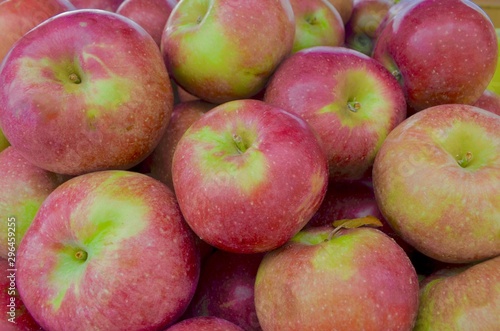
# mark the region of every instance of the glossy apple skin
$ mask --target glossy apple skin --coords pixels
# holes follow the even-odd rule
[[[378,37],[372,57],[379,61],[398,78],[403,88],[411,113],[436,105],[453,103],[472,104],[481,96],[494,74],[497,60],[498,48],[494,27],[491,21],[481,8],[468,0],[419,0],[409,2],[388,22]]]
[[[78,9],[98,9],[107,11],[114,12],[116,11],[124,0],[70,0],[73,5]]]
[[[420,304],[415,331],[452,329],[457,330],[496,330],[500,324],[500,316],[498,312],[500,301],[500,289],[498,285],[500,281],[500,256],[476,264],[454,269],[444,269],[433,274],[422,281],[420,293]]]
[[[354,5],[354,0],[328,0],[337,10],[339,13],[342,19],[344,24],[347,23],[350,18],[351,17]]]
[[[260,325],[258,321],[255,309],[254,296],[254,288],[255,280],[258,268],[263,258],[263,254],[235,254],[218,250],[207,258],[202,268],[200,278],[196,292],[184,316],[185,318],[189,318],[199,316],[213,316],[225,319],[239,326],[246,331],[261,331]]]
[[[163,184],[145,175],[126,171],[101,171],[76,177],[59,186],[44,202],[20,245],[17,257],[17,284],[22,300],[37,322],[46,330],[158,330],[174,322],[182,315],[194,293],[200,270],[200,263],[192,232],[184,221],[172,192]]]
[[[26,33],[33,28],[47,19],[63,12],[76,9],[68,0],[48,0],[44,1],[34,0],[9,0],[0,2],[0,30],[2,33],[0,36],[0,63],[13,45],[18,40]]]
[[[484,109],[493,113],[500,116],[500,95],[496,94],[496,93],[489,90],[485,90],[479,99],[475,102],[474,106]]]
[[[293,53],[303,49],[315,46],[341,46],[344,44],[345,34],[344,24],[340,15],[333,5],[327,0],[290,0],[295,17],[296,28],[293,49]]]
[[[192,330],[201,331],[243,331],[245,330],[232,323],[228,321],[221,318],[215,317],[195,317],[190,319],[184,320],[176,324],[165,330],[166,331],[194,331]]]
[[[0,219],[6,220],[0,223],[0,258],[7,259],[9,251],[8,239],[9,237],[9,229],[7,219],[13,217],[15,218],[15,228],[15,246],[17,247],[34,218],[37,211],[42,203],[51,192],[65,180],[62,176],[47,171],[33,165],[26,160],[14,147],[11,146],[0,153],[0,188]]]
[[[389,237],[380,231],[372,228],[342,229],[330,238],[333,227],[307,229],[302,231],[286,244],[278,249],[266,254],[258,270],[255,287],[255,300],[258,317],[263,330],[269,331],[286,330],[293,331],[314,330],[411,330],[417,314],[418,306],[418,282],[417,275],[410,261],[402,249]]]
[[[431,107],[410,117],[390,133],[376,157],[373,169],[373,186],[378,205],[385,218],[396,232],[406,241],[418,250],[436,260],[453,263],[467,263],[495,256],[500,254],[500,225],[498,216],[500,212],[500,196],[497,191],[500,186],[500,117],[485,110],[471,106],[454,104]]]
[[[262,90],[275,69],[292,50],[295,32],[295,22],[292,8],[288,0],[253,0],[249,1],[231,0],[184,0],[177,5],[169,18],[162,36],[161,49],[169,72],[178,84],[188,92],[206,101],[218,104],[233,100],[250,98]]]
[[[152,152],[165,130],[173,107],[173,95],[167,72],[157,45],[149,34],[132,21],[117,14],[94,10],[81,10],[64,13],[44,22],[24,36],[11,51],[0,69],[0,124],[9,142],[28,160],[41,168],[58,173],[75,175],[93,171],[111,169],[127,169],[138,163]]]
[[[193,124],[178,142],[172,163],[172,173],[175,192],[185,219],[197,235],[211,245],[235,253],[256,253],[271,250],[283,244],[304,226],[320,205],[327,187],[327,162],[313,131],[302,119],[286,111],[257,100],[239,100],[223,104],[212,109]]]
[[[285,60],[272,77],[266,89],[264,101],[298,115],[308,122],[317,134],[329,162],[330,180],[356,180],[368,176],[375,156],[381,144],[389,132],[406,117],[406,105],[403,93],[397,82],[385,68],[374,60],[359,52],[342,47],[313,47],[296,53]],[[349,105],[353,100],[358,102],[358,109],[350,110]]]
[[[158,45],[160,47],[163,30],[170,15],[173,9],[180,0],[124,0],[115,12],[133,20],[146,30],[153,38]]]

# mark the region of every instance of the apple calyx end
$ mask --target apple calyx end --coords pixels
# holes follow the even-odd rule
[[[86,261],[88,257],[88,253],[85,251],[81,249],[80,249],[75,252],[74,257],[78,260],[84,262]]]

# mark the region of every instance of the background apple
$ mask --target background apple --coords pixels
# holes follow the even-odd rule
[[[288,330],[293,331],[308,330],[411,330],[417,314],[418,306],[418,279],[415,271],[404,251],[389,237],[379,230],[370,228],[341,229],[334,233],[332,227],[306,229],[300,232],[284,246],[266,254],[258,270],[255,288],[255,301],[257,313],[262,329],[267,331]]]
[[[470,266],[458,268],[440,270],[422,281],[420,295],[420,304],[415,331],[432,330],[496,330],[500,324],[500,317],[498,310],[500,299],[500,272],[500,256]]]
[[[500,186],[500,117],[482,109],[466,105],[451,104],[431,107],[410,117],[391,132],[384,142],[375,160],[373,170],[373,186],[378,205],[385,218],[396,232],[407,242],[421,252],[439,261],[454,263],[466,263],[500,255],[500,225],[498,216],[500,212],[500,196],[497,191]]]
[[[243,329],[228,321],[220,318],[214,317],[197,317],[182,321],[172,326],[164,331],[194,331],[192,330],[201,331],[243,331]]]
[[[296,28],[293,48],[293,52],[303,49],[315,46],[341,46],[344,44],[345,32],[344,24],[337,10],[326,0],[290,0],[295,17]]]
[[[351,16],[353,9],[354,3],[353,5],[353,0],[328,0],[337,10],[342,18],[344,24],[348,21]]]
[[[374,58],[382,63],[400,82],[404,90],[411,113],[436,105],[453,103],[472,104],[481,96],[494,74],[497,60],[498,46],[494,27],[490,19],[480,7],[467,0],[412,0],[395,14],[394,18],[387,23],[377,39],[373,54]]]
[[[167,21],[173,9],[180,0],[124,0],[115,12],[133,20],[146,30],[153,38],[160,48],[162,34]]]
[[[17,257],[17,284],[20,295],[27,308],[39,324],[46,330],[76,331],[101,330],[159,330],[176,321],[187,307],[194,293],[200,272],[200,261],[192,233],[184,221],[172,192],[163,184],[145,175],[126,171],[100,171],[72,178],[54,190],[44,202],[20,245]]]
[[[236,253],[257,253],[273,249],[283,244],[302,228],[318,208],[324,196],[327,184],[327,162],[314,133],[304,120],[286,111],[257,100],[238,100],[219,105],[205,114],[190,127],[178,142],[172,161],[172,173],[175,192],[185,219],[197,235],[211,245],[220,249]]]
[[[0,125],[10,143],[29,161],[42,168],[53,172],[74,175],[104,169],[127,169],[138,163],[152,152],[165,130],[173,107],[173,96],[169,78],[158,47],[150,35],[134,22],[120,15],[104,11],[80,10],[60,14],[34,28],[20,40],[5,59],[0,70]]]
[[[500,116],[500,95],[495,93],[495,92],[489,90],[485,90],[479,99],[475,102],[474,106],[487,110],[491,112]]]
[[[0,30],[2,33],[0,36],[0,63],[13,45],[18,40],[26,33],[33,28],[47,19],[65,11],[73,10],[76,8],[67,0],[47,0],[43,1],[35,0],[10,0],[0,2]]]
[[[242,1],[238,0],[184,0],[177,5],[172,13],[163,33],[161,47],[168,70],[177,83],[188,92],[206,101],[219,104],[230,100],[250,98],[263,89],[268,79],[279,64],[292,50],[295,32],[295,24],[293,11],[289,1],[263,0]]]
[[[10,144],[5,137],[0,127],[0,152],[1,152],[7,148]]]
[[[499,95],[500,95],[500,52],[498,53],[497,64],[496,69],[492,79],[491,80],[487,87],[487,89]],[[495,30],[497,38],[498,47],[500,48],[500,28],[497,27]]]
[[[112,12],[115,12],[124,0],[70,0],[73,5],[78,9],[97,9],[104,10]]]
[[[308,122],[317,134],[329,162],[330,180],[357,180],[369,175],[376,154],[387,134],[406,117],[406,105],[403,93],[397,82],[385,68],[373,59],[359,52],[342,47],[314,47],[297,52],[285,60],[272,77],[266,89],[264,101],[298,115]]]

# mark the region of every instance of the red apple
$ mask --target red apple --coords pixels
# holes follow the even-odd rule
[[[344,24],[347,23],[352,14],[354,4],[354,0],[328,0],[337,10],[339,13],[342,19]]]
[[[290,113],[257,100],[237,100],[217,106],[205,114],[190,127],[178,142],[172,161],[172,173],[175,192],[185,219],[197,235],[211,245],[224,250],[236,253],[255,253],[271,250],[283,244],[302,228],[318,208],[325,193],[328,173],[326,159],[312,130],[305,121]]]
[[[0,35],[0,63],[13,45],[18,40],[26,33],[33,28],[47,19],[65,11],[73,10],[76,8],[67,0],[11,0],[0,2],[0,31],[3,31]]]
[[[499,224],[500,204],[500,117],[490,112],[468,105],[451,104],[437,106],[426,109],[408,118],[389,134],[376,157],[373,169],[373,182],[375,195],[380,210],[395,232],[416,249],[436,260],[453,263],[467,263],[500,255],[500,228]]]
[[[80,10],[60,14],[39,25],[24,36],[12,49],[0,68],[0,125],[10,143],[29,161],[42,168],[53,172],[72,175],[106,169],[127,169],[138,163],[152,152],[165,130],[173,107],[173,96],[169,78],[158,47],[150,35],[129,19],[115,13],[93,10]]]
[[[163,32],[161,47],[168,70],[177,83],[188,92],[206,101],[218,104],[237,99],[250,98],[263,89],[267,81],[281,61],[292,51],[295,32],[294,14],[289,0],[183,0],[174,8]]]
[[[200,272],[199,257],[192,233],[184,221],[172,192],[163,184],[145,175],[126,171],[102,171],[83,175],[70,179],[52,192],[42,205],[20,245],[17,257],[17,285],[22,300],[34,318],[44,329],[53,331],[126,330],[159,330],[173,323],[182,315],[194,293]]]
[[[355,180],[368,176],[376,154],[387,134],[406,117],[406,105],[403,93],[397,82],[385,68],[373,59],[359,52],[341,47],[313,47],[296,53],[283,62],[275,73],[267,86],[264,100],[268,103],[284,109],[298,115],[308,122],[317,134],[328,159],[331,180]]]
[[[167,21],[173,9],[180,0],[124,0],[115,12],[131,19],[137,23],[147,31],[152,37],[160,47],[162,34]]]
[[[407,3],[386,23],[377,40],[372,57],[380,62],[397,77],[404,90],[411,113],[436,105],[454,103],[474,104],[486,88],[494,74],[497,60],[498,46],[494,27],[490,19],[480,7],[468,0],[415,0]]]
[[[124,0],[70,0],[73,5],[78,9],[97,9],[104,10],[112,12],[115,12]]]
[[[243,329],[232,323],[226,320],[220,318],[214,317],[197,317],[186,320],[180,322],[172,326],[165,331],[222,331],[243,331]]]
[[[411,330],[416,318],[418,307],[418,281],[416,272],[404,251],[389,237],[379,230],[370,228],[341,229],[334,232],[332,227],[310,228],[302,231],[286,244],[278,249],[266,254],[258,270],[255,286],[255,301],[258,318],[264,331],[343,330]]]
[[[481,96],[476,102],[473,106],[484,109],[500,116],[500,95],[497,94],[489,90],[485,90]]]

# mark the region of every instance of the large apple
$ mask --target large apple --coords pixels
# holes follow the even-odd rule
[[[435,330],[497,330],[500,325],[499,307],[500,303],[500,256],[476,264],[458,268],[440,270],[421,281],[420,302],[419,311],[414,331]]]
[[[403,93],[398,83],[384,67],[374,60],[359,52],[342,47],[314,47],[297,52],[285,60],[272,77],[266,89],[264,101],[299,115],[308,122],[317,134],[328,159],[331,179],[354,180],[369,176],[374,158],[381,144],[389,132],[406,117],[406,105]]]
[[[97,9],[104,10],[112,12],[115,12],[124,0],[70,0],[73,5],[78,9]]]
[[[198,236],[215,247],[235,253],[255,253],[271,250],[283,244],[302,228],[318,208],[325,194],[328,176],[326,159],[313,131],[304,120],[286,111],[260,101],[247,99],[228,102],[214,108],[195,121],[178,142],[172,161],[172,172],[174,189],[185,219]]]
[[[211,316],[209,317],[196,317],[184,320],[176,324],[165,330],[166,331],[224,331],[244,331],[243,329],[232,323],[224,319],[216,317]]]
[[[496,256],[500,254],[500,144],[500,117],[485,110],[467,105],[451,104],[431,107],[410,117],[391,132],[384,142],[375,160],[373,170],[373,181],[375,196],[382,214],[396,232],[407,242],[421,252],[437,260],[455,263],[466,263]]]
[[[326,0],[290,0],[295,17],[296,28],[293,48],[293,52],[303,49],[315,46],[341,46],[344,44],[345,34],[344,24],[340,15],[333,5]]]
[[[68,0],[9,0],[0,2],[0,31],[3,31],[0,35],[0,63],[13,45],[18,40],[26,33],[37,25],[50,18],[60,13],[70,10],[76,9]]]
[[[417,0],[407,2],[386,24],[378,37],[372,56],[380,62],[397,77],[404,90],[411,113],[436,105],[453,103],[474,104],[486,88],[494,74],[497,60],[498,46],[494,27],[490,19],[480,7],[468,0]]]
[[[133,21],[120,15],[104,11],[92,10],[77,10],[58,15],[37,26],[16,43],[0,68],[0,125],[10,143],[28,160],[39,167],[53,172],[74,175],[103,169],[127,169],[140,162],[153,150],[166,128],[173,106],[173,96],[169,78],[158,47],[150,35]]]
[[[72,178],[54,190],[44,202],[20,245],[17,257],[17,284],[20,295],[25,305],[35,319],[44,329],[53,331],[126,330],[159,330],[175,322],[183,313],[194,294],[200,271],[200,263],[192,232],[184,221],[172,192],[163,183],[141,174],[119,170],[95,172]]]
[[[190,93],[208,102],[219,103],[237,99],[250,98],[263,89],[268,79],[282,60],[292,51],[295,32],[295,22],[292,8],[288,0],[183,0],[174,8],[163,32],[161,47],[168,70],[177,83]]]
[[[255,286],[255,301],[258,318],[264,331],[343,330],[411,330],[417,314],[419,289],[417,275],[409,259],[401,248],[389,237],[377,229],[367,228],[342,229],[333,231],[332,227],[304,229],[285,245],[267,254],[264,258],[258,270]]]

